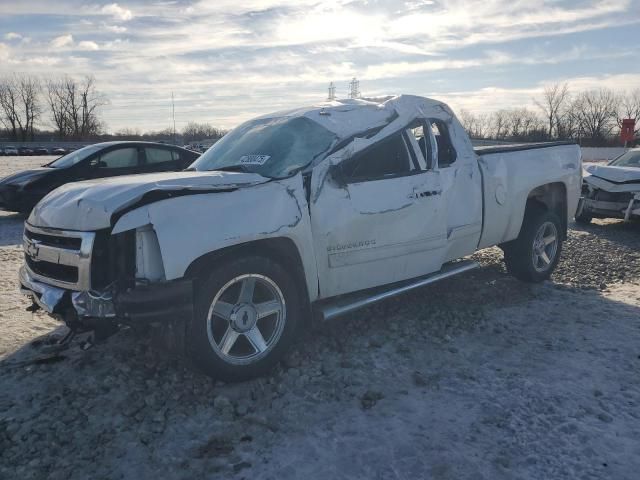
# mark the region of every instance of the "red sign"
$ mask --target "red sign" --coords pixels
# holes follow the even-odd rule
[[[620,137],[623,143],[629,142],[633,142],[635,135],[634,136],[636,120],[634,119],[622,119],[622,125]]]

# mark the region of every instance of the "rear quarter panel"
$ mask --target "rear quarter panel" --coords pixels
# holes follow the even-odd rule
[[[520,151],[489,154],[477,156],[483,179],[484,223],[479,248],[484,248],[506,242],[517,238],[521,228],[528,196],[537,187],[553,183],[561,183],[565,186],[567,195],[567,219],[572,218],[576,210],[581,190],[581,154],[579,145],[564,145]]]

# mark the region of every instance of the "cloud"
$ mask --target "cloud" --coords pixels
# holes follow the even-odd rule
[[[133,18],[133,14],[131,10],[122,7],[117,3],[113,3],[108,5],[104,5],[101,9],[101,13],[111,15],[118,19],[122,21],[128,21]]]
[[[78,43],[78,49],[81,50],[90,51],[99,50],[99,47],[97,43],[93,41],[82,41]]]
[[[409,92],[449,100],[457,107],[492,109],[529,102],[545,80],[581,75],[578,86],[592,82],[612,83],[603,73],[639,72],[633,60],[640,55],[640,47],[624,48],[625,62],[620,58],[619,38],[633,33],[631,25],[640,23],[637,0],[539,0],[533,10],[530,0],[333,0],[327,3],[316,0],[22,0],[18,2],[0,2],[0,18],[7,19],[11,29],[24,33],[23,22],[33,26],[31,44],[1,34],[0,55],[13,70],[40,75],[67,74],[80,77],[88,73],[99,79],[99,88],[112,102],[102,112],[111,129],[129,126],[144,130],[164,128],[169,123],[171,90],[175,91],[178,128],[189,120],[206,121],[227,128],[254,115],[324,99],[329,81],[335,81],[341,96],[346,94],[348,81],[355,75],[362,81],[362,91],[368,95]]]
[[[0,60],[7,61],[9,58],[9,47],[5,44],[1,42],[0,43]]]
[[[123,26],[115,25],[110,25],[103,23],[102,25],[102,29],[109,32],[116,33],[123,33],[127,31],[127,28]]]
[[[5,34],[4,37],[7,40],[17,40],[22,39],[22,35],[18,33],[14,32],[9,32]]]
[[[72,45],[73,41],[73,36],[70,34],[64,34],[53,39],[50,44],[52,48],[63,48]]]

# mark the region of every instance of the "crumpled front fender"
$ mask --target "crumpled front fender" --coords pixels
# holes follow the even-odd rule
[[[167,281],[183,277],[190,264],[204,255],[227,247],[264,239],[283,237],[293,241],[302,260],[308,290],[312,300],[317,294],[317,277],[308,206],[300,173],[293,177],[226,192],[206,193],[169,198],[145,205],[124,214],[115,224],[111,233],[115,234],[150,225],[156,233]]]

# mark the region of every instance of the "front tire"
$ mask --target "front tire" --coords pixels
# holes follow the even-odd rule
[[[504,247],[504,257],[507,270],[519,280],[536,283],[548,279],[558,264],[562,248],[561,221],[555,213],[539,208],[531,208],[525,216],[519,237]]]
[[[575,220],[577,224],[586,225],[590,224],[593,218],[592,216],[584,212],[584,208],[583,211],[579,213],[581,214],[575,216]]]
[[[196,292],[194,318],[187,332],[187,349],[196,364],[210,376],[229,382],[242,381],[265,374],[279,361],[293,342],[302,310],[299,291],[291,276],[277,263],[263,257],[245,257],[227,262],[214,269]]]

